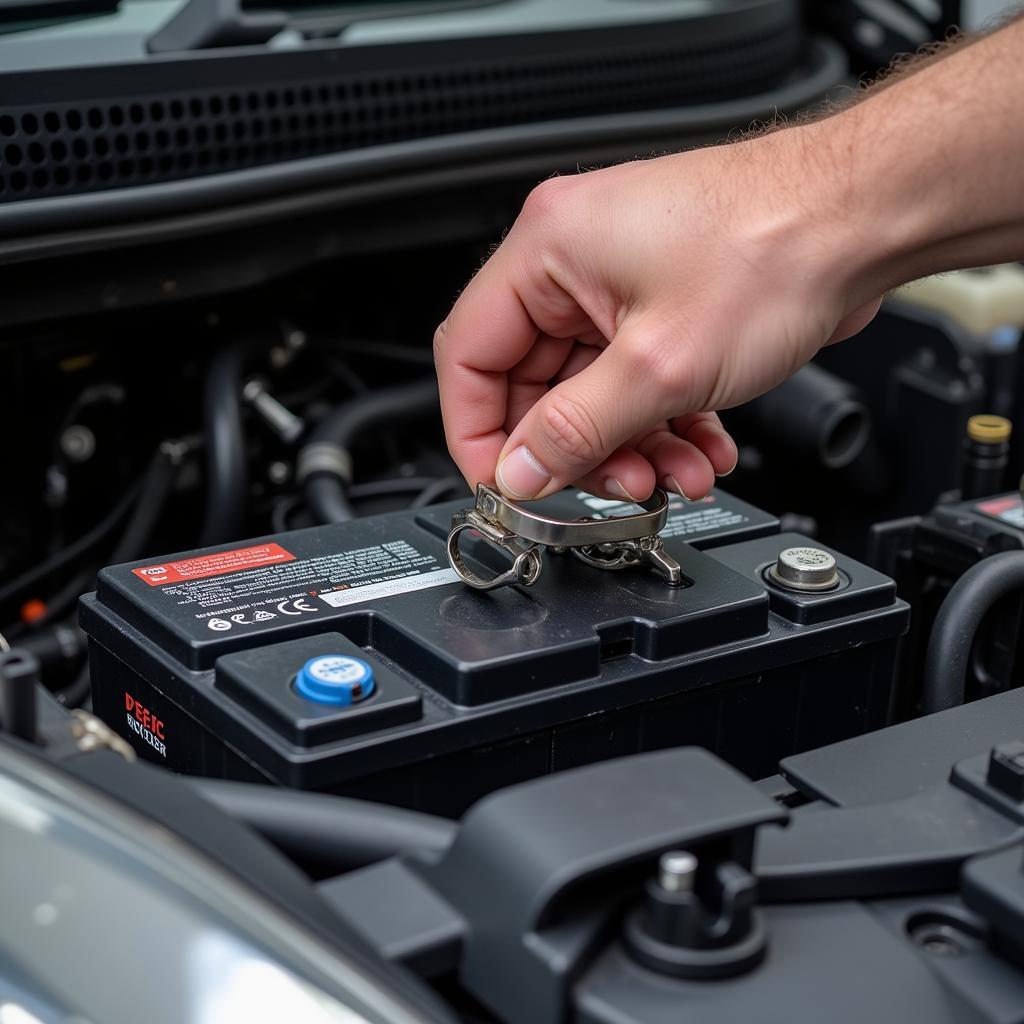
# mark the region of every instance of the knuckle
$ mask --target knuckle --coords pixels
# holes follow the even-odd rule
[[[526,219],[546,221],[564,212],[569,193],[572,191],[573,182],[571,178],[563,177],[552,177],[540,183],[529,193],[523,207],[523,215]]]
[[[624,355],[636,379],[644,383],[645,388],[661,396],[673,394],[678,390],[682,374],[679,365],[679,354],[675,345],[662,339],[640,336],[626,343]]]
[[[554,452],[564,460],[574,465],[585,465],[598,461],[603,451],[601,436],[596,419],[582,403],[567,396],[553,394],[546,405],[544,412],[544,424],[547,440]]]
[[[442,358],[444,346],[447,334],[447,319],[436,327],[433,337],[433,354],[435,363],[439,362]]]

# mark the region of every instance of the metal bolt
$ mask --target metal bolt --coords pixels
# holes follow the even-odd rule
[[[286,443],[290,444],[297,440],[304,430],[304,423],[265,389],[262,381],[255,379],[248,382],[243,389],[243,397],[254,409],[271,429]]]
[[[136,760],[136,753],[127,741],[122,738],[103,722],[82,709],[74,709],[70,712],[71,718],[70,731],[79,750],[87,752],[101,748],[106,748],[120,755],[127,761],[132,762]]]
[[[834,588],[840,581],[835,558],[828,552],[814,547],[792,547],[780,552],[775,566],[769,568],[768,575],[773,582],[787,589],[802,591],[820,591]]]
[[[937,936],[928,939],[923,943],[923,947],[926,952],[933,956],[940,957],[951,957],[960,955],[962,950],[957,944],[946,937],[941,937]]]
[[[280,461],[274,461],[269,464],[267,471],[269,480],[276,485],[281,485],[287,482],[290,476],[290,469],[287,463]]]
[[[159,449],[168,459],[175,466],[179,465],[189,451],[189,445],[186,441],[172,439],[164,441],[160,444]]]
[[[71,462],[80,463],[87,461],[96,451],[96,438],[91,429],[86,426],[78,424],[73,424],[64,430],[60,438],[60,447],[62,452]]]
[[[688,892],[694,888],[698,864],[696,856],[686,851],[670,851],[662,855],[659,861],[658,882],[661,888],[669,892]]]
[[[274,346],[270,352],[270,361],[272,366],[277,369],[281,369],[289,365],[297,353],[301,351],[306,346],[308,339],[306,334],[301,330],[282,323],[282,332],[283,344]]]

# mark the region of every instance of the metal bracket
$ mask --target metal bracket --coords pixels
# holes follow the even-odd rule
[[[671,587],[682,584],[681,566],[664,551],[659,533],[667,521],[669,502],[666,492],[656,488],[650,498],[638,503],[642,512],[607,519],[583,518],[572,521],[559,520],[524,508],[486,485],[477,486],[475,507],[457,511],[452,518],[447,547],[451,565],[466,584],[478,590],[491,590],[508,585],[530,586],[540,577],[544,547],[550,547],[557,553],[568,551],[593,568],[616,570],[646,565],[662,576]],[[466,563],[459,546],[461,536],[467,529],[475,529],[492,545],[513,559],[510,569],[491,578],[482,577]]]

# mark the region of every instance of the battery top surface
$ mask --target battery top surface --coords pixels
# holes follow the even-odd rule
[[[764,590],[734,573],[701,571],[710,561],[697,548],[773,532],[778,527],[775,518],[718,492],[704,502],[687,503],[675,498],[663,536],[668,550],[681,560],[688,585],[697,576],[716,577],[716,586],[672,588],[643,568],[611,573],[583,565],[570,556],[548,554],[540,581],[528,590],[508,589],[485,595],[465,588],[448,564],[444,543],[455,502],[417,514],[397,513],[315,528],[105,569],[99,576],[97,602],[120,616],[187,669],[204,670],[223,654],[332,629],[408,658],[415,657],[428,681],[454,700],[469,703],[492,699],[509,687],[475,695],[468,690],[469,678],[504,672],[507,662],[528,659],[566,661],[559,670],[576,679],[595,670],[603,637],[629,643],[646,658],[666,657],[681,649],[699,619],[706,643],[764,631]],[[544,506],[553,514],[568,517],[618,514],[625,505],[565,491]],[[463,550],[486,571],[501,567],[501,555],[477,539],[468,539]],[[722,607],[730,608],[731,625],[723,632],[710,621]],[[736,613],[746,604],[752,612],[746,619]]]

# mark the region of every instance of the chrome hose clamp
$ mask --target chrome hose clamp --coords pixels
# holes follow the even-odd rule
[[[507,585],[530,586],[540,577],[544,549],[550,547],[557,553],[568,551],[588,565],[607,570],[618,570],[645,565],[663,577],[671,587],[682,584],[681,566],[664,551],[659,533],[668,519],[669,499],[665,492],[657,487],[649,499],[638,503],[642,512],[608,518],[583,518],[572,521],[559,520],[527,509],[485,485],[477,486],[475,507],[456,512],[452,519],[447,546],[450,565],[468,586],[481,590],[491,590]],[[468,566],[460,550],[460,536],[468,529],[476,529],[485,540],[513,559],[510,568],[491,578],[485,578]]]

